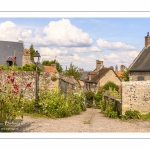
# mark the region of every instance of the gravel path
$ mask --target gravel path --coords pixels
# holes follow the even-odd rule
[[[71,117],[54,119],[40,118],[33,118],[28,116],[24,116],[24,120],[22,124],[22,128],[21,132],[150,132],[150,121],[137,121],[133,120],[123,121],[119,119],[111,119],[107,117],[103,116],[105,115],[101,113],[99,109],[86,108],[88,109],[79,115],[76,115]]]

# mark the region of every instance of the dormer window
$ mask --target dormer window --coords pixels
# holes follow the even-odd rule
[[[12,66],[13,65],[13,61],[12,56],[9,56],[6,61],[8,66]]]
[[[6,61],[6,62],[8,66],[12,66],[14,62],[14,65],[16,65],[16,57],[9,56]]]

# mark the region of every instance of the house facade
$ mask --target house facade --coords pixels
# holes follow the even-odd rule
[[[85,83],[85,89],[88,91],[97,91],[95,90],[100,89],[109,81],[113,82],[120,87],[121,85],[121,81],[116,73],[113,69],[112,67],[108,68],[104,67],[103,65],[103,61],[96,60],[96,68],[95,70],[88,73],[88,75],[84,81]]]
[[[145,81],[150,80],[150,38],[149,33],[148,31],[147,36],[145,36],[145,46],[141,51],[139,54],[132,63],[129,68],[129,80],[132,81]]]

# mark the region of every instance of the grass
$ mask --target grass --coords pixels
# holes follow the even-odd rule
[[[88,121],[84,121],[84,124],[91,124],[90,120]]]

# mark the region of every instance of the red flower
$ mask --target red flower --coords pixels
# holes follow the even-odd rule
[[[19,88],[19,86],[15,84],[13,86],[15,90],[18,90]]]
[[[31,82],[27,84],[26,87],[27,88],[31,87],[32,82]]]
[[[8,76],[7,75],[7,79],[10,79],[12,77]]]
[[[14,83],[14,78],[13,79],[12,77],[11,82]]]

